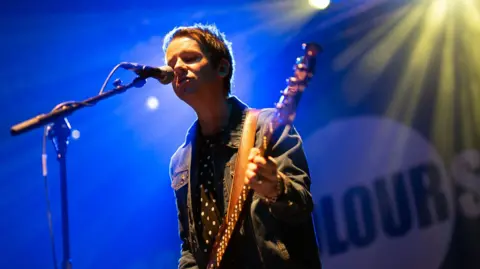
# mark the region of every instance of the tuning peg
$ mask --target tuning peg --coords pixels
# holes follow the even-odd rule
[[[300,63],[304,62],[304,58],[302,55],[301,57],[297,57],[296,60],[296,64],[300,64]]]
[[[313,43],[303,43],[302,45],[302,49],[307,51],[307,54],[310,56],[314,56],[319,53],[323,52],[323,49],[321,45],[311,42]]]
[[[306,71],[308,69],[306,64],[304,63],[298,63],[295,68],[296,70],[301,71]]]
[[[298,84],[298,79],[294,77],[290,77],[287,81],[287,82],[289,86],[293,86]]]

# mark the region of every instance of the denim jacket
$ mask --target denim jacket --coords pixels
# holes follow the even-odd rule
[[[273,145],[270,156],[274,157],[285,183],[284,191],[274,203],[266,203],[262,198],[255,194],[247,215],[240,231],[250,237],[256,246],[247,248],[253,256],[257,256],[260,266],[247,266],[247,268],[284,269],[321,269],[321,264],[315,234],[312,216],[313,204],[310,188],[311,183],[306,158],[303,150],[301,138],[293,127],[289,129],[280,130],[274,134],[272,141]],[[193,192],[196,188],[198,183],[195,161],[196,157],[196,137],[198,125],[198,120],[190,128],[183,143],[172,156],[170,164],[170,175],[176,199],[180,237],[182,241],[179,268],[205,268],[208,261],[200,246],[194,212],[197,205],[192,198]],[[219,165],[223,170],[223,212],[225,216],[229,198],[229,193],[235,169],[235,162],[242,132],[247,106],[235,97],[229,97],[228,101],[231,107],[229,126],[223,140],[225,149],[220,151],[216,157],[221,160]],[[263,109],[259,115],[256,132],[255,146],[259,146],[267,123],[273,118],[275,109]],[[231,265],[226,265],[221,268],[236,268],[231,260]]]

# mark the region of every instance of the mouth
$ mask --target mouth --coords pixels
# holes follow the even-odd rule
[[[191,79],[187,77],[183,77],[183,78],[178,79],[177,83],[177,87],[180,88],[184,87],[187,83],[191,81]]]

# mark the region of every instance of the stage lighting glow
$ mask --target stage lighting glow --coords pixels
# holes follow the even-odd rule
[[[318,9],[324,9],[328,7],[330,3],[330,0],[309,0],[309,4],[313,7],[317,8]]]
[[[80,131],[78,130],[72,130],[71,134],[72,138],[76,140],[80,138]]]
[[[350,70],[346,81],[352,81],[344,85],[350,103],[357,103],[368,97],[373,85],[379,80],[389,67],[395,65],[397,79],[386,115],[409,126],[413,125],[418,113],[419,105],[425,96],[432,98],[432,128],[430,132],[432,141],[445,156],[454,156],[457,146],[454,142],[458,140],[463,144],[458,146],[466,149],[475,147],[475,134],[480,133],[480,107],[475,103],[480,97],[478,87],[480,80],[477,70],[480,70],[480,46],[474,44],[480,43],[480,2],[476,0],[425,0],[421,1],[407,1],[404,5],[381,16],[372,17],[370,23],[378,25],[353,44],[334,61],[333,68],[338,71]],[[426,94],[424,85],[434,85],[428,81],[437,81],[438,85]],[[376,5],[389,2],[385,0],[372,0],[371,9]],[[365,6],[358,6],[356,15],[366,10]],[[392,62],[401,54],[404,62]],[[461,120],[456,120],[454,112],[459,113]],[[363,78],[361,82],[352,78]]]
[[[147,98],[146,104],[149,109],[154,110],[158,108],[159,103],[157,98],[153,96]]]

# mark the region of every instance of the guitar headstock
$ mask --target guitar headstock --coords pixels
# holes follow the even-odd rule
[[[294,75],[287,80],[287,87],[281,92],[282,96],[277,104],[276,102],[277,116],[275,120],[277,126],[282,125],[287,125],[292,123],[296,114],[296,108],[299,102],[301,95],[307,86],[309,81],[313,76],[315,72],[316,60],[317,55],[322,51],[321,46],[315,43],[307,43],[302,45],[304,51],[304,55],[297,58],[296,64],[294,66]]]

